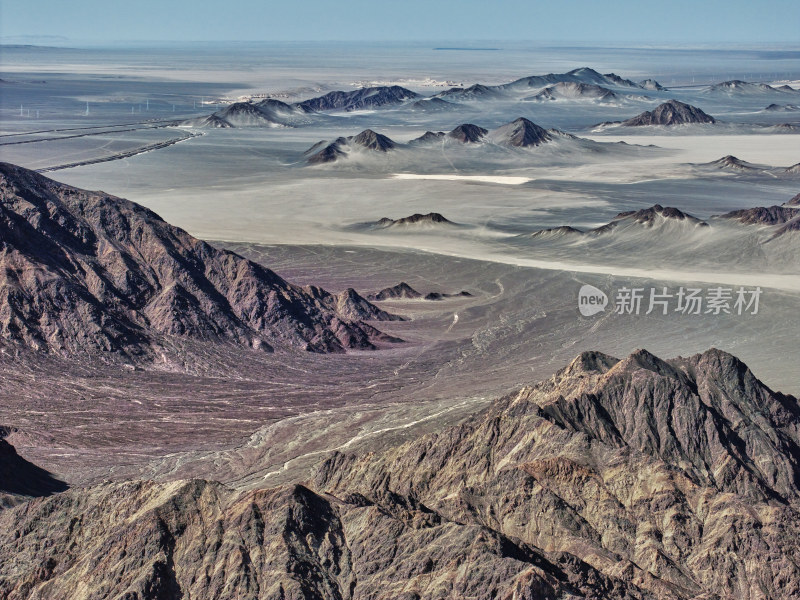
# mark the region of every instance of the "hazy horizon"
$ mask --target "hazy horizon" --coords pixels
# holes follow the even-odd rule
[[[218,4],[178,0],[165,4],[151,0],[141,0],[135,4],[113,5],[95,0],[76,0],[67,4],[50,0],[10,1],[0,7],[0,38],[6,43],[26,39],[54,39],[81,44],[119,42],[260,41],[323,41],[367,42],[375,40],[398,42],[477,40],[534,41],[541,43],[606,43],[677,44],[694,43],[721,44],[800,43],[796,25],[800,20],[800,4],[787,0],[778,0],[756,7],[741,0],[697,3],[686,0],[674,0],[666,13],[656,3],[625,0],[600,6],[590,0],[575,0],[557,5],[505,0],[488,5],[471,0],[441,0],[433,4],[416,0],[386,5],[358,0],[333,5],[322,0],[310,0],[301,6],[287,3],[242,1],[222,12]]]

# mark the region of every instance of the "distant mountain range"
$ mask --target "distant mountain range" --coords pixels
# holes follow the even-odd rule
[[[786,85],[775,87],[766,84],[747,82],[740,80],[731,80],[712,85],[704,92],[711,95],[725,95],[732,96],[755,95],[762,95],[783,96],[792,95],[800,98],[800,91],[796,90],[790,86]]]
[[[611,73],[603,75],[592,69],[585,67],[565,73],[526,77],[507,84],[491,86],[476,84],[463,88],[455,87],[427,97],[401,86],[376,86],[347,91],[332,91],[320,96],[290,104],[274,99],[268,99],[257,102],[236,102],[208,116],[183,121],[181,125],[208,128],[248,127],[296,127],[318,123],[322,113],[349,112],[407,105],[413,110],[430,112],[456,110],[461,102],[469,103],[495,99],[521,99],[549,100],[566,99],[596,101],[602,102],[621,99],[621,94],[666,89],[653,80],[646,80],[639,84]],[[537,89],[537,94],[530,96],[531,89]]]
[[[221,342],[265,350],[296,348],[316,352],[342,352],[349,348],[368,349],[392,339],[365,322],[394,319],[350,290],[336,296],[316,286],[300,287],[289,283],[270,270],[233,253],[217,249],[164,222],[155,213],[127,200],[63,185],[21,167],[0,162],[0,344],[17,344],[36,351],[62,355],[118,353],[133,359],[151,360],[160,354],[163,338]]]
[[[553,141],[558,138],[575,140],[581,139],[556,129],[547,130],[525,118],[521,117],[492,131],[470,123],[461,124],[449,132],[435,132],[429,131],[405,144],[400,144],[383,135],[368,129],[354,136],[340,137],[332,141],[323,140],[314,145],[305,152],[306,159],[309,164],[319,164],[335,162],[346,158],[353,153],[386,153],[400,147],[412,149],[446,141],[453,143],[470,145],[484,143],[520,148],[533,148]]]

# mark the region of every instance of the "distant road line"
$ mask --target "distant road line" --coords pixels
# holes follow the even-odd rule
[[[0,138],[15,137],[45,133],[54,133],[93,129],[100,129],[104,127],[109,128],[128,127],[137,125],[158,124],[163,123],[165,127],[173,123],[177,124],[180,120],[174,118],[166,120],[149,120],[113,125],[100,125],[94,126],[52,129],[6,134],[0,134]]]
[[[36,172],[43,173],[83,166],[123,159],[147,152],[160,149],[203,135],[202,133],[196,133],[186,132],[182,137],[176,138],[118,153],[109,156],[71,163],[36,169]]]
[[[86,133],[69,135],[57,137],[39,138],[40,139],[6,142],[0,142],[0,146],[16,145],[25,144],[54,141],[78,138],[91,136],[104,135],[108,135],[118,133],[136,131],[150,129],[159,129],[167,127],[165,126],[159,126],[155,127],[140,127],[125,129],[117,129],[98,132]]]

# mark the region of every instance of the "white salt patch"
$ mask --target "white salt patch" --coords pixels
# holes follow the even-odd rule
[[[396,174],[392,175],[392,179],[411,180],[415,180],[419,179],[426,180],[467,181],[502,184],[507,185],[519,185],[533,180],[531,178],[518,176],[498,176],[466,175],[441,175],[419,174],[407,174]]]

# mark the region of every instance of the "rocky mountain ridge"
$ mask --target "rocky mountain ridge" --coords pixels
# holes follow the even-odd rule
[[[800,549],[800,401],[770,389],[734,356],[714,349],[690,357],[662,360],[641,349],[621,360],[598,352],[584,352],[549,379],[507,395],[465,423],[378,453],[331,455],[310,483],[240,493],[206,481],[108,483],[84,490],[72,490],[0,512],[0,530],[7,541],[0,549],[0,595],[11,600],[77,597],[86,589],[110,597],[137,598],[363,600],[464,598],[638,600],[782,600],[800,595],[800,567],[795,559]]]
[[[160,355],[160,340],[163,336],[229,343],[262,350],[291,347],[318,352],[341,352],[349,348],[375,348],[376,343],[391,340],[371,325],[349,317],[352,306],[359,304],[364,319],[386,320],[383,311],[350,294],[337,296],[315,286],[301,287],[290,284],[275,273],[234,253],[217,249],[164,222],[152,211],[126,200],[61,184],[21,167],[2,163],[0,169],[0,335],[4,344],[18,344],[37,351],[67,355],[83,353],[116,353],[148,361]]]

